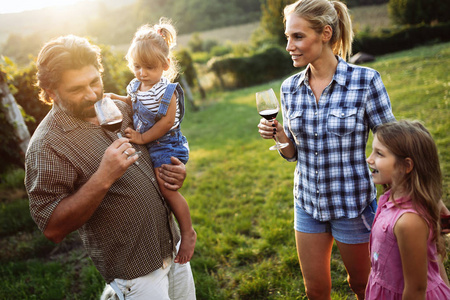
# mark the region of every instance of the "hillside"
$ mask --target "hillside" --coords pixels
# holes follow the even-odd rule
[[[255,105],[255,92],[270,88],[279,91],[282,79],[255,86],[234,91],[210,94],[211,101],[195,113],[188,108],[183,126],[183,132],[189,140],[191,155],[187,168],[188,176],[181,192],[189,203],[193,224],[198,234],[197,246],[191,263],[196,281],[197,300],[251,299],[304,299],[305,292],[297,257],[293,229],[292,187],[295,164],[284,161],[276,152],[267,150],[274,141],[261,139],[257,131],[259,117]],[[80,241],[77,234],[73,234],[57,245],[48,242],[30,218],[28,200],[24,194],[17,193],[15,199],[3,200],[5,184],[0,184],[0,253],[0,299],[98,299],[105,283],[84,251],[80,249]],[[376,61],[365,65],[379,71],[391,99],[394,112],[398,119],[419,119],[423,121],[433,136],[438,146],[444,178],[444,202],[450,207],[450,140],[448,134],[450,127],[448,95],[450,52],[450,43],[426,46],[378,57]],[[346,282],[346,272],[336,246],[334,247],[331,262],[331,271],[333,283],[332,300],[354,299]],[[22,177],[17,179],[16,187],[23,186],[23,169]],[[445,266],[450,273],[450,261]]]
[[[86,0],[73,5],[63,6],[56,8],[46,8],[38,10],[27,11],[19,13],[0,14],[0,45],[4,44],[10,34],[26,35],[37,34],[46,39],[53,35],[70,33],[86,35],[85,28],[86,22],[90,20],[99,13],[103,6],[109,9],[117,9],[126,7],[136,2],[138,0]]]
[[[186,33],[242,24],[258,21],[260,14],[260,0],[232,0],[228,1],[214,0],[195,0],[189,1],[167,0],[163,1],[155,0],[128,0],[124,1],[86,0],[73,5],[0,15],[0,45],[4,48],[3,44],[7,41],[10,34],[26,36],[31,39],[38,39],[45,41],[52,37],[71,33],[80,35],[89,36],[105,44],[117,44],[129,42],[137,27],[146,23],[155,23],[163,16],[172,19],[180,33]]]
[[[157,0],[116,0],[112,1],[100,0],[83,1],[71,6],[56,8],[48,8],[35,11],[0,15],[0,53],[14,58],[14,55],[20,55],[25,61],[29,54],[36,55],[41,45],[50,38],[61,35],[70,34],[89,36],[99,43],[113,45],[120,50],[125,50],[137,27],[144,23],[137,21],[138,17],[130,17],[136,10],[134,6],[138,2],[153,2]],[[229,22],[225,27],[219,23],[202,23],[202,18],[192,22],[198,23],[197,27],[209,26],[210,29],[196,30],[188,33],[182,23],[186,21],[186,17],[179,13],[175,14],[176,18],[173,20],[180,33],[178,42],[179,46],[187,46],[192,32],[201,32],[201,37],[206,40],[215,40],[221,43],[229,42],[236,43],[249,41],[252,33],[258,26],[259,20],[254,11],[249,16],[246,22],[236,22],[243,19],[237,16],[234,20],[225,12],[219,15],[228,16],[228,21],[222,19],[222,23]],[[390,23],[387,12],[387,4],[361,7],[355,7],[350,10],[354,23],[355,33],[362,30],[376,31],[383,27],[388,27]],[[15,39],[6,46],[5,43],[11,34],[15,34]],[[255,2],[260,0],[244,0],[242,5]],[[236,15],[243,15],[242,11],[236,7]],[[178,10],[184,8],[180,6]]]

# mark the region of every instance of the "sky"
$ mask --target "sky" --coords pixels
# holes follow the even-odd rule
[[[83,0],[0,0],[0,14],[11,13],[15,13],[30,10],[36,10],[47,7],[61,6],[73,4]]]

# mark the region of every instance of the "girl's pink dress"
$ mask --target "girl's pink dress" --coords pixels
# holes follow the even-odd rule
[[[410,199],[406,198],[401,198],[396,201],[403,207],[398,209],[389,199],[390,193],[389,191],[380,197],[378,210],[374,220],[370,240],[370,253],[372,266],[366,291],[366,300],[371,300],[396,299],[401,300],[404,287],[403,273],[401,260],[397,242],[393,230],[395,224],[399,217],[406,212],[419,213],[412,208]],[[450,299],[450,289],[441,278],[439,271],[438,256],[435,243],[431,241],[432,236],[431,229],[428,241],[428,278],[426,295],[426,299],[432,300],[443,299]]]

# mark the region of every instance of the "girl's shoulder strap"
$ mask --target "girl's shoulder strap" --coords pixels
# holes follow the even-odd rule
[[[160,103],[156,118],[158,121],[161,117],[166,115],[170,103],[173,95],[178,85],[178,83],[168,83],[165,90]]]
[[[131,93],[136,93],[138,91],[141,84],[141,83],[138,79],[134,79],[130,84],[132,85],[131,88]]]
[[[168,83],[165,91],[161,99],[161,103],[165,103],[168,105],[170,102],[173,94],[177,87],[178,83]]]

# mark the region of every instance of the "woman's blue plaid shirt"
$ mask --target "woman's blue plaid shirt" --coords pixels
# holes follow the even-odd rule
[[[290,161],[297,161],[294,182],[294,198],[304,210],[318,220],[323,221],[344,217],[349,218],[356,218],[371,201],[376,198],[376,192],[366,160],[365,150],[370,130],[374,131],[378,125],[395,120],[387,92],[378,72],[372,69],[349,64],[340,58],[337,69],[331,82],[325,89],[317,103],[308,82],[308,67],[303,71],[285,80],[281,87],[281,100],[284,128],[287,135],[295,144],[297,153]]]

